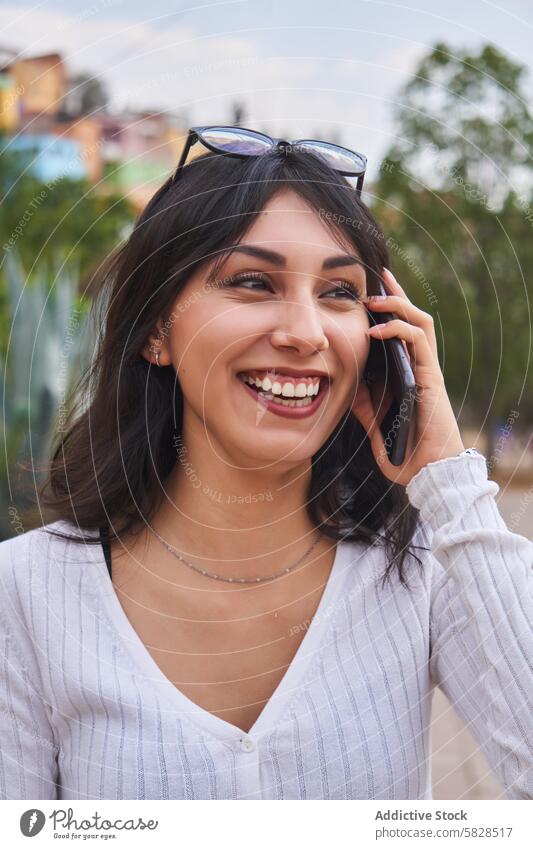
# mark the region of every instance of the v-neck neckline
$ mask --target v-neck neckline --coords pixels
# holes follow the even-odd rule
[[[149,679],[151,685],[171,707],[186,713],[188,720],[214,737],[225,740],[233,740],[245,737],[257,737],[272,730],[279,718],[296,696],[299,684],[305,676],[315,656],[321,638],[331,617],[332,609],[345,576],[344,566],[350,546],[350,541],[337,541],[334,559],[326,584],[310,624],[285,673],[250,729],[246,731],[203,708],[183,693],[162,671],[144,644],[128,618],[118,598],[108,570],[102,546],[88,546],[89,552],[95,554],[94,561],[98,569],[99,594],[104,604],[108,617],[121,638],[126,653],[133,657],[139,670]]]

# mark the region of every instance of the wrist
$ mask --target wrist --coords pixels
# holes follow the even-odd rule
[[[453,457],[462,456],[466,451],[470,452],[474,449],[466,449],[463,443],[459,440],[446,447],[442,452],[439,458],[441,460]]]
[[[411,504],[421,511],[425,519],[432,522],[433,513],[440,510],[439,505],[442,500],[450,507],[455,502],[460,503],[469,485],[493,486],[493,482],[488,482],[486,461],[485,456],[473,448],[468,448],[452,456],[428,463],[415,475],[411,479],[406,488],[406,493]],[[453,517],[455,507],[449,511]]]

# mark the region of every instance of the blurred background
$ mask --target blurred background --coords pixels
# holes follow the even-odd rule
[[[92,297],[91,277],[109,251],[127,237],[136,216],[176,164],[190,125],[211,123],[250,127],[286,139],[323,138],[363,152],[370,159],[363,197],[386,231],[392,269],[413,302],[434,316],[442,368],[464,441],[486,454],[490,477],[499,483],[498,507],[511,530],[533,538],[533,401],[531,364],[531,271],[533,255],[533,86],[530,65],[533,7],[527,2],[507,2],[504,9],[487,2],[448,2],[444,18],[437,2],[411,3],[410,8],[383,2],[261,2],[244,0],[194,6],[155,0],[148,11],[141,2],[49,0],[36,6],[0,3],[0,305],[1,427],[0,539],[26,531],[21,513],[29,504],[21,469],[30,461],[36,467],[47,457],[52,431],[65,423],[67,394],[91,358],[96,332],[87,319]],[[438,690],[434,701],[433,780],[435,798],[501,798],[503,794],[473,738]]]

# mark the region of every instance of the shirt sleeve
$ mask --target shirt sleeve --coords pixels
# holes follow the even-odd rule
[[[500,487],[488,478],[485,457],[465,454],[430,463],[419,471],[405,488],[409,500],[419,511],[428,531],[433,569],[430,608],[430,674],[433,682],[440,687],[470,730],[510,799],[533,799],[533,542],[507,528],[494,499]]]
[[[31,597],[29,537],[36,533],[31,531],[16,538],[0,543],[0,799],[57,799],[58,762],[57,757],[59,750],[49,718],[50,709],[44,698],[41,678],[28,610],[28,601]]]

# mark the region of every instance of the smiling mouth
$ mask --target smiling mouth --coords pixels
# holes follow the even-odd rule
[[[330,387],[331,383],[327,376],[320,377],[319,382],[319,389],[317,395],[301,398],[280,396],[268,391],[261,390],[243,380],[243,374],[238,374],[237,378],[242,385],[244,389],[257,399],[258,404],[271,411],[280,415],[300,418],[301,417],[313,414],[320,406],[326,394]]]
[[[271,390],[266,390],[257,387],[253,384],[244,379],[246,373],[238,373],[238,379],[251,389],[259,396],[265,400],[272,401],[291,408],[299,408],[308,406],[315,401],[329,384],[330,380],[325,376],[317,377],[319,388],[317,393],[312,395],[307,395],[303,397],[291,396],[285,396],[279,393],[275,393]]]

